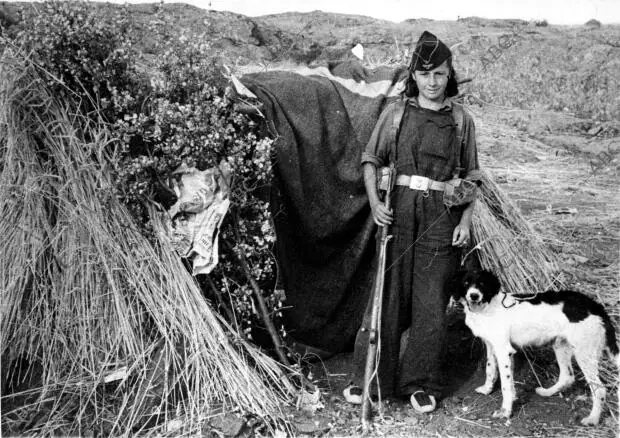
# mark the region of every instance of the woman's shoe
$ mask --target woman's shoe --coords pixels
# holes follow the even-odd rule
[[[435,397],[429,394],[423,390],[418,390],[411,395],[410,400],[412,406],[417,413],[428,413],[434,411],[436,408],[436,401]]]
[[[363,392],[362,388],[361,388],[350,383],[343,391],[343,395],[346,401],[351,404],[358,405],[362,404],[362,396]]]

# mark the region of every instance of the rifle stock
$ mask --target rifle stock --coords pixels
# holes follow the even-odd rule
[[[361,415],[363,432],[367,432],[370,427],[371,408],[370,389],[376,363],[376,357],[379,339],[379,331],[383,298],[387,245],[392,236],[388,234],[390,228],[386,225],[381,227],[379,246],[378,262],[372,297],[372,305],[369,326],[361,329],[368,332],[368,345],[365,368],[362,401],[362,411]],[[393,163],[389,168],[380,169],[380,172],[387,172],[387,182],[382,174],[380,179],[381,183],[377,187],[385,190],[385,206],[389,209],[391,206],[391,192],[394,184],[395,176],[395,171]]]

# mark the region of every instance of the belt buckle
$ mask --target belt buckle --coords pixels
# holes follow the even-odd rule
[[[410,181],[409,188],[411,189],[423,191],[427,192],[429,188],[430,183],[430,179],[425,177],[414,175],[412,175]]]

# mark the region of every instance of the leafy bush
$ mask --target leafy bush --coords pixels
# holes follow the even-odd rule
[[[275,236],[271,225],[268,204],[257,195],[271,180],[271,139],[259,135],[259,124],[234,111],[233,101],[214,85],[216,72],[215,65],[209,59],[210,45],[188,38],[181,38],[176,46],[169,49],[156,68],[162,75],[151,84],[153,97],[142,112],[130,115],[124,109],[125,117],[115,123],[115,129],[122,137],[122,159],[119,166],[120,188],[125,190],[121,197],[133,208],[137,216],[144,216],[143,199],[161,200],[161,192],[174,171],[182,164],[200,169],[215,167],[224,159],[233,170],[235,184],[231,187],[231,211],[222,225],[220,239],[223,243],[220,263],[208,281],[202,282],[208,289],[209,297],[214,300],[226,316],[233,316],[241,331],[248,335],[258,318],[246,272],[242,269],[239,258],[244,256],[250,265],[252,278],[264,285],[272,285],[275,274],[275,263],[272,251]],[[133,107],[131,100],[118,95],[113,105]],[[267,297],[271,310],[282,306],[272,294]]]
[[[134,50],[135,44],[128,26],[127,11],[120,8],[111,19],[87,3],[80,1],[57,2],[48,0],[39,8],[30,10],[13,41],[39,65],[48,84],[60,98],[77,103],[79,109],[97,118],[103,117],[120,141],[110,151],[116,173],[117,193],[149,234],[146,203],[156,201],[167,207],[176,200],[170,185],[173,171],[182,165],[202,170],[216,166],[223,160],[228,162],[234,176],[231,191],[231,213],[226,217],[221,230],[221,262],[206,282],[208,295],[227,311],[224,316],[238,323],[240,330],[247,334],[258,317],[253,301],[249,277],[239,262],[241,257],[249,263],[251,278],[263,286],[274,285],[275,263],[271,248],[275,239],[267,204],[258,194],[271,181],[271,139],[261,134],[259,123],[234,110],[234,103],[224,91],[224,79],[214,60],[214,52],[204,35],[177,35],[158,4],[148,30],[160,55],[153,60]],[[281,302],[270,294],[267,298],[270,312],[276,314]]]
[[[87,113],[98,110],[97,103],[99,99],[111,97],[113,88],[135,89],[135,77],[132,72],[131,47],[128,40],[128,24],[120,11],[108,18],[95,12],[87,2],[79,1],[46,1],[38,8],[24,8],[21,28],[14,37],[19,46],[47,73],[45,77],[49,86],[57,96],[79,102],[81,110]],[[113,113],[107,116],[114,117]]]

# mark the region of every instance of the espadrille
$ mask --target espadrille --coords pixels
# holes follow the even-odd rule
[[[422,390],[418,390],[411,395],[410,400],[412,406],[417,413],[428,413],[434,411],[436,407],[436,402],[435,397]]]
[[[356,405],[360,405],[362,402],[363,389],[358,386],[356,386],[351,383],[343,390],[343,395],[345,399],[348,403]]]

